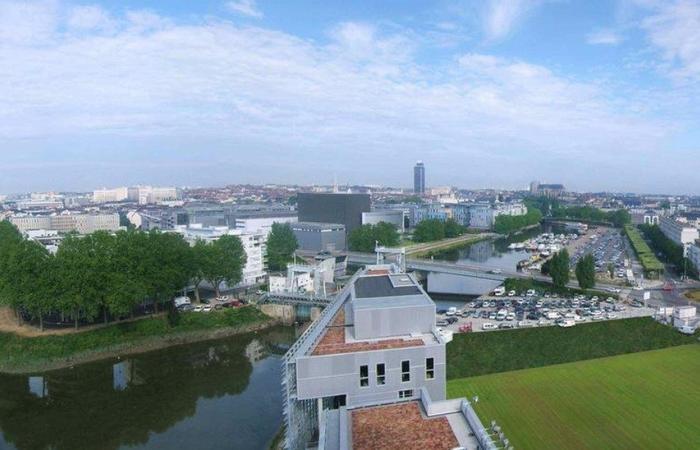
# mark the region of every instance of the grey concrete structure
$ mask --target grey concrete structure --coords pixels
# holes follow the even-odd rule
[[[414,193],[419,194],[425,194],[425,167],[422,161],[418,161],[414,167]]]
[[[344,225],[338,224],[307,222],[300,222],[296,223],[291,223],[290,226],[299,244],[299,250],[308,251],[341,251],[346,249],[346,229]]]
[[[362,225],[362,213],[371,211],[370,200],[369,194],[343,193],[300,193],[297,195],[298,217],[299,222],[310,222],[340,224],[344,225],[348,234]]]

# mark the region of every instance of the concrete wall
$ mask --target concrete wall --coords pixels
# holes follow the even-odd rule
[[[379,308],[373,309],[365,308],[355,309],[353,315],[354,333],[356,339],[369,339],[393,336],[407,335],[413,332],[429,333],[435,325],[435,305],[433,304],[396,308]]]
[[[291,325],[296,321],[296,316],[295,307],[291,305],[264,304],[260,306],[261,311],[269,316],[279,320],[282,324],[287,325]]]
[[[398,391],[412,389],[417,398],[420,387],[425,386],[433,400],[441,400],[445,398],[445,382],[446,378],[445,345],[434,344],[426,346],[331,355],[302,357],[297,360],[297,395],[300,400],[341,395],[346,395],[348,408],[387,402],[399,402]],[[386,385],[376,385],[376,366],[384,362],[386,371]],[[435,377],[430,380],[425,380],[425,360],[430,357],[434,358]],[[369,387],[360,387],[360,365],[369,365]],[[402,360],[410,360],[410,382],[401,382],[401,364]]]

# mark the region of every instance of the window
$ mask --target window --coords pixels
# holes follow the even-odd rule
[[[381,363],[382,364],[377,364],[376,369],[377,385],[384,385],[386,381],[385,368],[385,364]]]
[[[427,358],[426,361],[426,379],[434,379],[434,358]]]
[[[402,361],[401,366],[401,376],[402,382],[406,382],[410,381],[410,361]]]
[[[367,365],[363,365],[361,366],[360,367],[360,385],[361,387],[365,387],[369,386],[369,374],[368,367]]]
[[[401,390],[403,391],[399,391],[399,398],[402,399],[409,398],[413,397],[413,390]]]

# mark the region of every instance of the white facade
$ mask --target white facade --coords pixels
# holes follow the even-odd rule
[[[256,233],[254,232],[262,233],[266,236],[268,236],[274,223],[297,223],[298,219],[297,216],[293,216],[272,217],[264,217],[242,218],[243,219],[236,218],[235,223],[235,228],[241,230],[246,233]]]
[[[242,279],[238,286],[246,286],[255,284],[262,281],[266,275],[264,263],[264,257],[266,250],[265,246],[267,235],[258,232],[248,233],[235,229],[231,229],[227,227],[204,227],[196,225],[189,226],[180,226],[176,227],[175,231],[183,235],[184,239],[192,245],[199,239],[208,242],[212,242],[225,235],[233,235],[239,237],[247,257],[245,265],[242,272]]]
[[[105,188],[93,191],[93,203],[101,203],[118,202],[128,200],[129,196],[129,192],[127,187],[122,187],[118,188],[110,189]]]
[[[497,216],[504,215],[518,216],[527,214],[527,207],[521,203],[515,202],[513,203],[479,204],[469,207],[470,219],[469,226],[473,228],[481,228],[488,229],[493,227]]]
[[[10,217],[10,222],[14,224],[22,233],[31,230],[55,230],[60,233],[77,232],[80,234],[88,234],[98,231],[117,231],[120,229],[119,222],[119,216],[116,212],[112,214],[69,214],[42,216],[32,216],[26,215]]]
[[[686,223],[679,222],[671,218],[663,217],[660,221],[660,229],[667,237],[677,244],[683,246],[695,243],[700,237],[699,233],[697,228],[690,226]]]
[[[686,255],[695,267],[696,269],[700,270],[700,247],[696,244],[687,246],[687,253]]]

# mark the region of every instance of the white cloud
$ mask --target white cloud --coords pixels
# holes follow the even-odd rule
[[[486,7],[484,22],[484,30],[489,40],[500,40],[508,36],[517,25],[535,8],[541,4],[541,0],[489,0]]]
[[[642,27],[648,34],[651,44],[660,51],[667,64],[665,68],[671,75],[681,78],[693,78],[698,79],[700,75],[700,2],[696,1],[683,0],[672,2],[662,2],[651,5],[651,14],[642,21]]]
[[[87,5],[83,6],[76,6],[69,12],[67,24],[70,28],[84,30],[112,30],[116,25],[110,16],[110,14],[99,6],[95,5]]]
[[[175,142],[196,154],[230,145],[227,157],[252,168],[256,164],[300,164],[310,172],[324,169],[330,163],[351,173],[367,167],[395,166],[397,159],[442,159],[446,167],[472,167],[480,173],[507,173],[526,181],[550,159],[576,159],[578,171],[590,164],[604,164],[657,150],[675,126],[637,112],[635,99],[624,98],[605,85],[569,79],[546,67],[521,60],[474,53],[461,55],[440,64],[423,63],[414,48],[420,45],[409,33],[392,33],[373,25],[351,22],[341,24],[329,31],[329,42],[303,39],[283,32],[210,19],[183,24],[153,13],[131,11],[110,17],[114,27],[111,32],[74,30],[62,23],[72,16],[48,12],[39,24],[18,18],[20,27],[48,29],[53,38],[38,43],[0,40],[0,143],[0,153],[10,155],[14,148],[42,138],[57,142],[66,137],[88,140],[96,150],[116,142]]]
[[[262,18],[263,14],[257,6],[255,0],[237,0],[235,1],[230,1],[226,3],[227,8],[231,11],[235,13],[254,18]]]
[[[609,29],[603,29],[601,30],[593,31],[586,36],[586,43],[593,45],[616,45],[622,42],[622,38],[619,33],[613,30]]]

